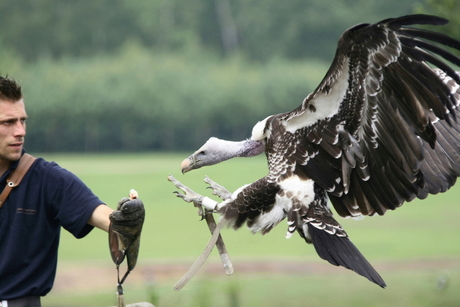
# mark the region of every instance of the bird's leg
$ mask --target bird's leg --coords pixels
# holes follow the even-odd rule
[[[198,208],[199,210],[199,215],[204,219],[205,215],[205,211],[203,210],[202,203],[204,196],[201,195],[195,192],[191,189],[180,182],[171,175],[168,175],[168,180],[173,183],[176,187],[184,192],[184,194],[181,193],[177,191],[174,191],[177,197],[181,198],[185,201],[191,203],[189,202],[193,202],[194,206]]]
[[[220,232],[220,230],[216,223],[212,214],[212,210],[203,209],[202,203],[204,198],[203,196],[195,192],[175,179],[172,175],[168,175],[168,180],[174,184],[178,188],[182,190],[185,194],[175,191],[176,196],[183,199],[187,202],[193,202],[195,206],[199,208],[199,214],[206,220],[209,229],[213,235],[213,237],[218,234],[216,232]],[[223,239],[219,233],[215,243],[217,247],[225,270],[226,274],[233,274],[233,267],[227,251]],[[192,269],[191,273],[187,273],[180,282],[182,284],[174,289],[178,290],[184,286],[193,275],[194,271]],[[209,255],[210,249],[209,252],[204,254],[198,259],[194,265],[199,268],[206,259],[207,258],[206,254]],[[223,220],[219,223],[222,224]]]
[[[204,181],[211,186],[207,187],[210,188],[213,190],[212,194],[217,196],[221,198],[222,200],[226,200],[231,198],[232,193],[230,192],[224,187],[220,185],[212,180],[207,176],[206,175]]]

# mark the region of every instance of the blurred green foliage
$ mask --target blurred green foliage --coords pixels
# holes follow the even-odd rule
[[[162,0],[151,1],[127,0],[59,0],[5,0],[0,2],[0,16],[2,23],[0,34],[0,73],[9,75],[22,82],[29,117],[26,150],[47,152],[84,151],[190,150],[200,145],[210,136],[236,140],[249,137],[254,124],[268,115],[293,110],[318,83],[325,74],[333,55],[338,38],[344,30],[357,23],[378,21],[382,19],[412,13],[417,0],[359,1],[286,0]],[[431,3],[417,9],[443,15],[459,9],[454,6],[450,12],[442,11]],[[448,34],[448,26],[440,29]]]
[[[82,61],[75,59],[63,59],[59,61],[44,61],[31,66],[14,75],[21,80],[24,88],[27,110],[29,115],[26,148],[37,151],[175,150],[195,147],[206,140],[211,134],[237,139],[248,138],[253,124],[273,113],[284,112],[299,105],[305,95],[322,77],[324,67],[319,63],[297,63],[281,61],[274,61],[267,66],[259,67],[246,66],[237,60],[220,63],[210,57],[180,57],[168,54],[153,55],[131,44],[119,54]],[[318,76],[308,77],[304,72],[309,69],[319,71]]]
[[[66,55],[84,57],[91,55],[111,53],[122,47],[127,40],[134,39],[140,41],[142,45],[156,50],[173,51],[185,51],[192,48],[207,49],[225,56],[240,51],[250,58],[260,61],[276,56],[287,58],[305,58],[312,54],[330,57],[334,54],[335,41],[344,30],[356,23],[367,22],[375,22],[379,19],[411,13],[415,0],[389,0],[385,1],[367,0],[283,0],[156,0],[152,1],[130,0],[58,0],[3,0],[0,4],[0,16],[2,23],[0,38],[4,45],[11,48],[23,58],[30,61],[44,57],[59,58]]]

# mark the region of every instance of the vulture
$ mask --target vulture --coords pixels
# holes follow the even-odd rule
[[[417,14],[387,19],[374,24],[359,24],[345,31],[338,41],[338,47],[331,66],[317,88],[304,99],[300,106],[289,112],[269,116],[256,124],[249,139],[237,142],[212,137],[199,149],[183,161],[181,167],[183,173],[205,166],[213,165],[235,157],[250,157],[265,153],[268,164],[268,175],[231,193],[221,186],[211,181],[214,194],[223,198],[221,203],[206,197],[197,197],[197,201],[207,209],[218,213],[227,224],[236,229],[246,224],[251,231],[266,234],[283,220],[287,220],[287,239],[297,232],[307,243],[311,243],[321,258],[336,266],[342,266],[355,272],[384,288],[386,283],[350,240],[346,232],[333,216],[332,207],[343,218],[358,218],[363,216],[382,215],[388,210],[394,210],[407,201],[446,191],[454,185],[460,173],[460,125],[458,120],[460,99],[460,76],[450,64],[460,65],[460,58],[447,50],[446,46],[460,50],[460,41],[435,31],[411,27],[415,25],[444,25],[448,20],[435,16]]]

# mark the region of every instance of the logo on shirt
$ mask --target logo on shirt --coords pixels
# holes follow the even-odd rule
[[[33,215],[37,214],[37,210],[33,209],[19,208],[17,210],[18,215],[19,214]]]

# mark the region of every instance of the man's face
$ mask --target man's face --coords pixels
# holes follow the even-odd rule
[[[15,161],[21,157],[24,141],[24,137],[26,134],[26,126],[25,122],[27,117],[23,100],[13,102],[0,100],[0,163]]]

